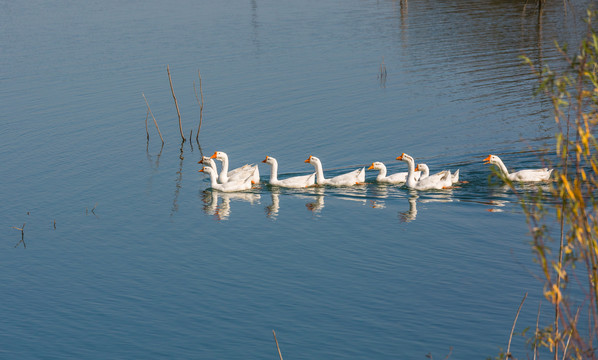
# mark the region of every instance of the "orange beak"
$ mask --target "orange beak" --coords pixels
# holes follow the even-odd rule
[[[483,160],[485,164],[486,164],[490,163],[491,155],[488,156],[488,157]]]
[[[215,152],[210,158],[214,159],[215,158],[217,157],[217,152]]]
[[[414,171],[419,171],[419,164],[415,167]]]
[[[304,161],[306,163],[310,163],[310,161],[312,156],[310,154],[309,158]]]
[[[370,170],[374,168],[374,164],[373,162],[367,170]]]
[[[266,163],[268,159],[268,156],[266,156],[266,157],[262,162],[262,163]]]
[[[204,168],[203,168],[199,170],[197,171],[199,172],[204,172]]]
[[[399,157],[396,158],[396,160],[402,160],[404,155],[406,154],[402,153]]]
[[[198,164],[203,164],[203,157],[202,160],[198,161]]]

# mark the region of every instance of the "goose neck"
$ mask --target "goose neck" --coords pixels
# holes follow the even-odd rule
[[[509,174],[508,170],[500,158],[498,158],[495,163],[495,164],[500,170],[503,175],[507,177],[509,176]]]
[[[323,173],[323,169],[321,164],[320,162],[316,162],[315,164],[312,163],[312,165],[314,165],[316,171],[316,176],[318,185],[319,184],[323,184],[326,180]]]
[[[408,167],[408,174],[406,183],[407,187],[412,188],[414,187],[416,183],[415,176],[415,167],[414,162],[413,160],[409,158],[405,158],[406,163],[407,161]]]
[[[220,159],[222,162],[222,167],[219,179],[221,183],[226,183],[228,180],[228,159],[227,155],[224,154]]]
[[[278,165],[276,161],[275,161],[270,164],[271,165],[270,178],[270,182],[275,182],[279,179],[277,179]]]
[[[380,179],[387,177],[387,168],[385,166],[381,166],[383,167],[380,167],[378,176],[376,177]]]

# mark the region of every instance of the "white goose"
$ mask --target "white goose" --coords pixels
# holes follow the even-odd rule
[[[509,173],[506,167],[502,161],[498,156],[490,155],[484,159],[485,164],[493,164],[497,166],[500,170],[501,174],[509,180],[513,181],[528,182],[534,182],[545,181],[549,180],[553,169],[544,168],[542,169],[529,169],[517,171],[518,172]]]
[[[203,156],[201,160],[197,163],[211,168],[217,173],[218,172],[217,167],[213,159],[209,157]]]
[[[359,184],[363,184],[365,181],[365,167],[350,172],[345,174],[339,175],[335,177],[327,179],[324,176],[323,172],[323,168],[321,162],[317,157],[313,156],[309,156],[309,158],[305,160],[305,163],[310,163],[315,167],[316,171],[316,183],[319,185],[344,186],[351,186]]]
[[[226,192],[231,192],[242,191],[251,189],[252,185],[252,180],[253,174],[249,174],[246,179],[238,181],[229,181],[220,185],[217,180],[217,173],[210,167],[205,167],[197,171],[202,172],[209,174],[211,182],[211,188],[219,191]]]
[[[393,184],[405,183],[407,179],[408,172],[402,172],[393,174],[387,176],[387,169],[385,165],[381,162],[373,162],[367,170],[378,170],[379,172],[375,180],[380,183]],[[415,179],[417,180],[420,178],[421,172],[416,170],[415,173]]]
[[[228,157],[226,153],[221,151],[216,151],[210,158],[222,161],[222,169],[218,178],[218,182],[222,184],[226,183],[230,181],[238,181],[243,180],[249,175],[253,176],[252,180],[256,183],[260,183],[260,178],[259,169],[257,165],[249,165],[247,164],[241,167],[228,171]]]
[[[269,184],[281,187],[292,188],[302,188],[312,186],[315,184],[315,173],[307,175],[299,176],[292,177],[281,180],[277,178],[278,167],[278,163],[276,159],[270,156],[266,156],[266,160],[261,161],[271,166],[271,172]]]
[[[442,176],[444,173],[444,171],[431,175],[430,175],[429,171],[429,167],[425,164],[421,163],[416,165],[415,171],[421,171],[421,175],[420,179],[436,176]],[[453,173],[451,173],[451,180],[452,184],[458,183],[459,181],[459,169],[457,169],[457,171]]]
[[[443,189],[451,187],[452,183],[451,174],[449,170],[442,171],[442,176],[436,176],[424,178],[420,178],[419,180],[415,180],[415,163],[413,158],[405,153],[395,159],[403,161],[408,163],[408,175],[406,183],[406,186],[411,189],[422,190],[439,189]]]

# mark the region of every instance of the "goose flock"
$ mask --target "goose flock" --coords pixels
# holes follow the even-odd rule
[[[376,182],[386,184],[404,184],[407,188],[417,190],[433,190],[448,189],[459,183],[459,168],[454,173],[447,169],[431,175],[427,165],[422,163],[416,164],[412,156],[404,153],[395,159],[406,162],[409,171],[388,175],[386,166],[381,162],[373,162],[366,170],[375,170],[379,172],[375,180]],[[198,162],[204,166],[200,171],[209,175],[212,189],[224,192],[235,192],[249,190],[255,184],[260,183],[260,176],[258,164],[247,164],[229,171],[229,162],[228,155],[221,151],[217,151],[210,157],[204,157]],[[278,162],[274,157],[268,156],[261,162],[270,166],[270,178],[268,183],[273,186],[289,188],[303,188],[315,186],[351,186],[365,184],[365,176],[366,168],[364,167],[330,178],[325,177],[321,160],[313,155],[304,161],[314,166],[315,172],[311,174],[278,179]],[[537,182],[549,180],[553,169],[528,169],[510,173],[499,157],[495,155],[490,155],[484,159],[484,163],[496,165],[504,179],[521,182]],[[214,160],[222,162],[220,174]]]

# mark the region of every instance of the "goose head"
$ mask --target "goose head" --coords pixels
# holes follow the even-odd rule
[[[406,162],[414,162],[413,158],[411,156],[404,153],[401,154],[401,155],[396,158],[396,160],[400,160]]]
[[[368,168],[367,170],[381,170],[386,167],[385,166],[383,163],[379,162],[373,162]]]
[[[209,175],[215,174],[213,169],[210,167],[204,167],[201,169],[197,171],[199,172],[203,172],[208,174]]]
[[[211,157],[202,156],[202,158],[199,162],[198,160],[198,164],[208,164],[211,158]]]
[[[226,158],[228,158],[227,157],[226,153],[219,151],[215,151],[215,153],[210,157],[211,159],[222,160]]]
[[[309,158],[304,161],[305,163],[309,163],[315,166],[318,164],[321,164],[320,160],[317,157],[313,156],[310,155]]]
[[[270,164],[268,165],[273,165],[276,161],[276,159],[272,157],[268,156],[266,156],[266,158],[261,162],[263,163]]]
[[[419,171],[424,172],[428,171],[429,173],[429,169],[427,165],[425,164],[417,164],[414,171]]]
[[[500,162],[501,161],[499,157],[494,155],[487,155],[489,156],[485,158],[484,161],[485,164],[495,164]]]

